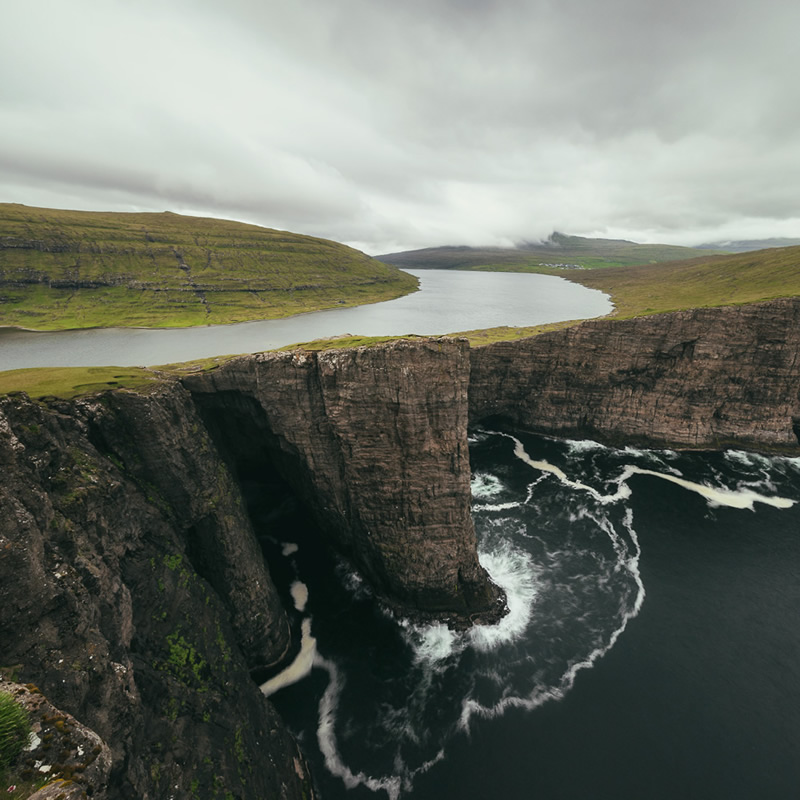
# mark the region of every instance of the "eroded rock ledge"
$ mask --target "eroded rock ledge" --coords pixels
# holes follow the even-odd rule
[[[466,342],[443,339],[318,354],[268,354],[238,359],[212,373],[165,384],[147,394],[122,390],[74,401],[33,402],[23,395],[0,397],[0,635],[3,668],[40,687],[50,701],[98,734],[112,755],[107,787],[94,785],[96,794],[127,798],[240,797],[312,798],[312,784],[297,746],[251,678],[251,672],[282,666],[292,657],[288,619],[266,567],[240,490],[243,480],[262,471],[275,473],[316,518],[324,540],[352,560],[384,600],[406,614],[433,615],[461,625],[502,615],[504,599],[478,563],[469,507],[469,462],[466,437],[469,352]]]

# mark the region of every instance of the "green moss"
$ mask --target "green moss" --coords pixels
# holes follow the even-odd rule
[[[166,567],[171,570],[174,571],[178,570],[181,566],[184,557],[180,554],[176,554],[172,555],[163,555],[163,562]]]
[[[206,661],[200,656],[194,645],[185,638],[178,630],[166,637],[168,652],[166,663],[166,668],[185,685],[193,685],[200,691],[206,691],[205,672],[207,665]]]
[[[13,763],[19,755],[27,742],[31,731],[30,722],[26,710],[15,701],[12,695],[6,692],[0,692],[0,773],[5,772]]]

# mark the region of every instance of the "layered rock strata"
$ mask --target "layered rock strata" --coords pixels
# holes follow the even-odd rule
[[[596,320],[522,341],[496,343],[473,351],[469,397],[471,422],[500,415],[514,425],[562,436],[591,437],[613,443],[694,448],[746,447],[758,450],[797,451],[800,432],[800,300],[788,299],[735,307],[700,309],[625,320]]]
[[[167,382],[146,393],[120,390],[74,401],[33,402],[23,395],[0,398],[0,639],[3,644],[2,670],[40,687],[50,701],[98,734],[111,753],[107,786],[93,785],[93,793],[125,798],[238,797],[311,798],[313,789],[298,748],[250,674],[291,661],[289,626],[247,514],[240,485],[263,472],[279,477],[287,491],[311,509],[321,532],[320,547],[331,545],[353,561],[383,599],[406,612],[448,618],[456,625],[498,617],[504,600],[478,563],[469,507],[469,465],[466,436],[469,353],[465,341],[437,340],[327,353],[268,354],[239,359],[207,375]]]
[[[352,561],[384,600],[408,614],[448,616],[454,623],[494,619],[503,614],[503,597],[479,565],[469,503],[470,468],[467,441],[467,394],[469,379],[469,349],[466,340],[395,341],[377,347],[317,352],[279,352],[239,358],[208,374],[184,379],[222,450],[234,451],[237,459],[273,466],[312,513],[327,540]]]

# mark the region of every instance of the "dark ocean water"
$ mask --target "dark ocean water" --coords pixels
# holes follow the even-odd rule
[[[307,676],[271,695],[314,766],[322,798],[506,798],[614,798],[795,798],[800,796],[800,503],[800,459],[770,458],[741,452],[679,454],[667,451],[615,450],[589,442],[567,442],[529,435],[475,431],[471,446],[475,519],[482,562],[508,593],[512,612],[498,625],[457,634],[441,626],[413,627],[378,611],[366,589],[341,564],[323,557],[294,522],[278,533],[274,546],[282,549],[277,578],[300,606],[295,624],[306,624],[306,649],[296,674]]]

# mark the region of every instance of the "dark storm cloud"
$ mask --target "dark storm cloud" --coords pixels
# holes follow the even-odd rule
[[[353,242],[372,252],[438,243],[503,243],[545,236],[554,229],[682,242],[764,235],[797,235],[800,221],[793,190],[800,178],[800,93],[796,76],[798,7],[792,2],[644,2],[637,0],[534,2],[356,0],[287,2],[177,0],[171,4],[32,0],[8,10],[0,41],[4,80],[0,90],[0,184],[4,200],[88,208],[162,209],[223,215]]]

